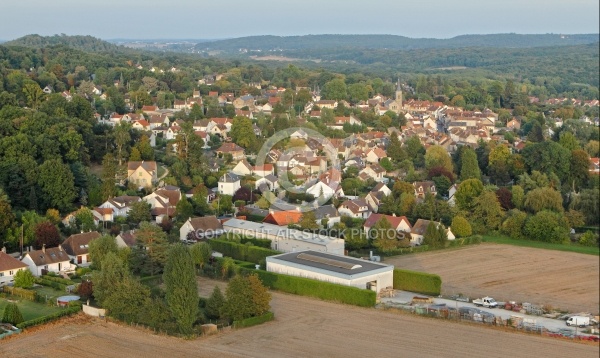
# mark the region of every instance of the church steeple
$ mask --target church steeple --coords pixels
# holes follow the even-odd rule
[[[402,99],[403,101],[402,94],[402,90],[399,78],[398,78],[397,82],[397,86],[395,94],[395,99],[398,103],[400,107],[401,109],[402,107]]]

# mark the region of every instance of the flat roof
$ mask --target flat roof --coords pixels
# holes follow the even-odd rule
[[[350,276],[367,273],[376,273],[372,271],[379,271],[384,272],[389,270],[393,270],[393,266],[357,258],[310,250],[287,253],[266,257],[267,262],[280,261],[291,264],[295,267],[300,265],[306,268],[318,269],[319,272],[324,272],[329,274],[334,273],[341,274],[345,276]],[[348,266],[335,264],[337,262],[349,264]],[[323,258],[322,262],[314,259],[315,258]],[[309,255],[309,259],[302,258]],[[332,263],[326,263],[329,261],[335,261]]]
[[[343,242],[343,239],[292,229],[282,226],[265,223],[257,223],[249,221],[237,219],[229,219],[223,223],[223,228],[225,231],[229,231],[237,229],[247,231],[254,231],[256,235],[269,235],[293,240],[297,240],[325,246],[338,241]]]

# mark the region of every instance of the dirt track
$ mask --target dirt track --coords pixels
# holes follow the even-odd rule
[[[371,309],[336,304],[274,292],[272,306],[277,320],[259,326],[222,333],[214,336],[188,341],[175,338],[153,335],[137,329],[88,318],[73,318],[31,333],[26,333],[0,344],[0,356],[5,357],[181,357],[237,357],[241,356],[268,357],[459,357],[540,357],[561,356],[598,357],[599,351],[598,345],[586,345],[546,337],[532,336],[468,325]],[[216,284],[202,279],[200,285],[208,288],[202,293],[210,292],[209,285]]]
[[[583,311],[598,314],[600,302],[600,261],[598,256],[497,244],[482,244],[458,249],[431,252],[402,256],[388,259],[384,262],[402,268],[439,274],[442,279],[442,292],[449,295],[461,293],[472,298],[488,295],[499,301],[507,301],[528,302],[540,305],[544,304],[574,312]]]

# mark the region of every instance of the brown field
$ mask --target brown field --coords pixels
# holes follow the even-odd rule
[[[385,263],[401,268],[438,274],[442,279],[442,294],[449,295],[461,293],[472,298],[488,295],[499,301],[507,301],[528,302],[540,305],[548,305],[573,312],[583,311],[598,314],[600,302],[600,261],[598,256],[567,252],[485,243],[480,245],[465,247],[452,250],[437,251],[388,258]]]
[[[0,356],[5,357],[175,357],[242,357],[434,357],[541,357],[560,356],[599,357],[599,344],[591,345],[550,338],[503,331],[471,325],[395,313],[388,311],[342,305],[287,294],[273,293],[272,309],[277,319],[259,326],[226,332],[213,336],[188,341],[149,333],[143,330],[82,316],[66,319],[58,323],[16,336],[0,343]],[[202,295],[208,294],[216,282],[203,279],[199,281]]]

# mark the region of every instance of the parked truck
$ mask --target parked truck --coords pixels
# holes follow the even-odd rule
[[[589,317],[581,316],[572,316],[566,320],[566,325],[569,326],[577,326],[581,328],[585,327],[589,325],[590,325],[590,319]]]
[[[472,303],[479,307],[484,306],[482,307],[491,308],[496,308],[498,305],[494,298],[488,297],[484,297],[482,298],[473,300],[473,302]]]

